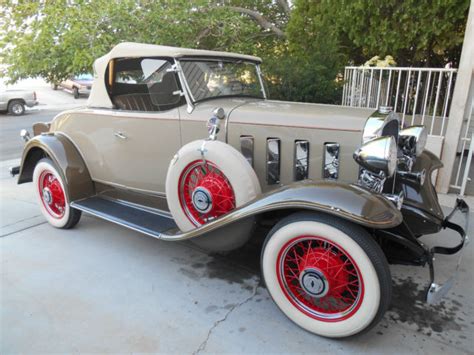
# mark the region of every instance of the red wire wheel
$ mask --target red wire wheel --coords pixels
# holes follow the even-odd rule
[[[64,191],[60,182],[56,177],[51,171],[46,170],[42,172],[38,181],[38,187],[41,200],[47,212],[54,218],[59,219],[63,217],[65,213],[66,209],[66,200]]]
[[[341,321],[350,317],[356,312],[363,300],[364,288],[362,277],[357,265],[347,252],[335,243],[322,237],[312,236],[299,236],[289,241],[281,250],[278,256],[276,264],[278,280],[285,295],[296,308],[310,317],[323,321],[330,322]]]
[[[183,171],[179,179],[178,188],[178,194],[181,206],[187,217],[195,226],[200,226],[221,216],[236,208],[235,194],[228,179],[219,169],[215,164],[207,160],[197,160],[190,163]]]

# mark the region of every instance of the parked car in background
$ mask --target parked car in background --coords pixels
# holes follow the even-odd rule
[[[25,114],[25,106],[32,107],[38,104],[36,92],[28,90],[15,90],[17,89],[8,90],[5,88],[0,87],[0,112],[8,112],[9,114],[17,116]]]
[[[34,124],[32,139],[24,130],[22,135],[26,141],[19,173],[19,183],[33,182],[41,211],[51,226],[67,229],[76,225],[84,212],[165,241],[189,240],[207,249],[225,251],[236,249],[248,241],[256,224],[268,233],[261,254],[262,275],[270,295],[287,317],[308,331],[328,337],[347,337],[369,329],[379,322],[390,303],[393,285],[388,263],[430,267],[425,299],[431,303],[437,302],[453,284],[452,279],[442,285],[435,282],[434,255],[439,254],[457,254],[463,247],[467,230],[451,221],[453,213],[462,213],[466,219],[470,211],[464,200],[458,200],[452,212],[446,216],[441,208],[431,177],[442,165],[441,161],[425,148],[427,133],[423,126],[401,127],[399,116],[389,108],[372,109],[268,100],[260,68],[261,58],[238,54],[122,42],[94,63],[95,82],[86,107],[58,114],[52,122]],[[456,246],[428,246],[421,236],[437,233],[444,228],[452,230],[459,239]]]
[[[60,87],[69,91],[73,94],[75,99],[79,98],[79,96],[83,94],[85,95],[89,95],[92,86],[93,80],[93,76],[87,72],[86,74],[82,74],[68,78],[67,80],[63,81],[57,85],[53,85],[53,89]]]

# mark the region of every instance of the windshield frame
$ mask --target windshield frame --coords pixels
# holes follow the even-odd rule
[[[267,99],[267,95],[260,67],[260,63],[246,59],[242,58],[214,57],[184,57],[182,58],[176,58],[175,62],[178,73],[179,78],[185,91],[185,97],[188,101],[188,111],[192,111],[194,104],[213,99],[228,98],[242,98]],[[181,61],[218,61],[234,63],[237,62],[241,62],[254,65],[256,70],[256,73],[262,94],[262,96],[246,95],[225,95],[209,97],[198,100],[195,99],[193,94],[189,86],[185,75],[181,65]]]

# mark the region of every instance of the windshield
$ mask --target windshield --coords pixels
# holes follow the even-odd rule
[[[85,74],[80,74],[76,76],[75,77],[76,80],[88,80],[92,81],[93,79],[93,78],[92,74],[87,73]]]
[[[181,60],[180,62],[189,89],[195,102],[213,98],[234,96],[264,98],[264,92],[259,79],[256,64],[249,62],[245,62],[241,60]]]

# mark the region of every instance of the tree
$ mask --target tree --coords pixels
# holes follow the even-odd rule
[[[338,42],[341,54],[345,56],[347,60],[357,65],[376,55],[383,57],[387,55],[392,55],[400,66],[443,66],[450,61],[456,66],[460,55],[469,5],[469,0],[402,0],[319,0],[313,1],[297,0],[290,21],[289,27],[295,27],[296,22],[303,38],[309,43],[317,42],[327,36],[327,29],[331,29],[333,40]]]
[[[213,3],[210,7],[208,1],[162,0],[157,1],[147,0],[96,0],[92,1],[80,0],[51,0],[42,2],[23,2],[2,5],[4,14],[2,28],[4,35],[0,43],[3,48],[0,56],[4,62],[10,64],[6,72],[11,81],[31,76],[41,76],[50,81],[58,81],[72,74],[90,71],[94,59],[106,53],[116,44],[123,41],[131,41],[221,50],[239,51],[256,54],[260,42],[265,41],[269,34],[265,26],[260,27],[263,21],[271,22],[260,15],[258,23],[241,11],[245,2]],[[260,7],[269,13],[275,14],[275,7],[272,1],[262,1]],[[249,11],[258,11],[249,7]]]
[[[41,76],[52,82],[57,82],[71,74],[90,72],[94,59],[106,53],[118,42],[130,41],[238,52],[260,56],[264,61],[262,68],[268,81],[271,97],[286,100],[335,103],[339,101],[342,81],[341,72],[348,63],[360,65],[375,55],[392,55],[399,65],[443,66],[447,62],[457,63],[461,49],[469,0],[297,0],[192,0],[78,0],[10,1],[0,0],[0,11],[4,14],[0,19],[0,63],[8,64],[5,75],[13,82],[26,77]]]

